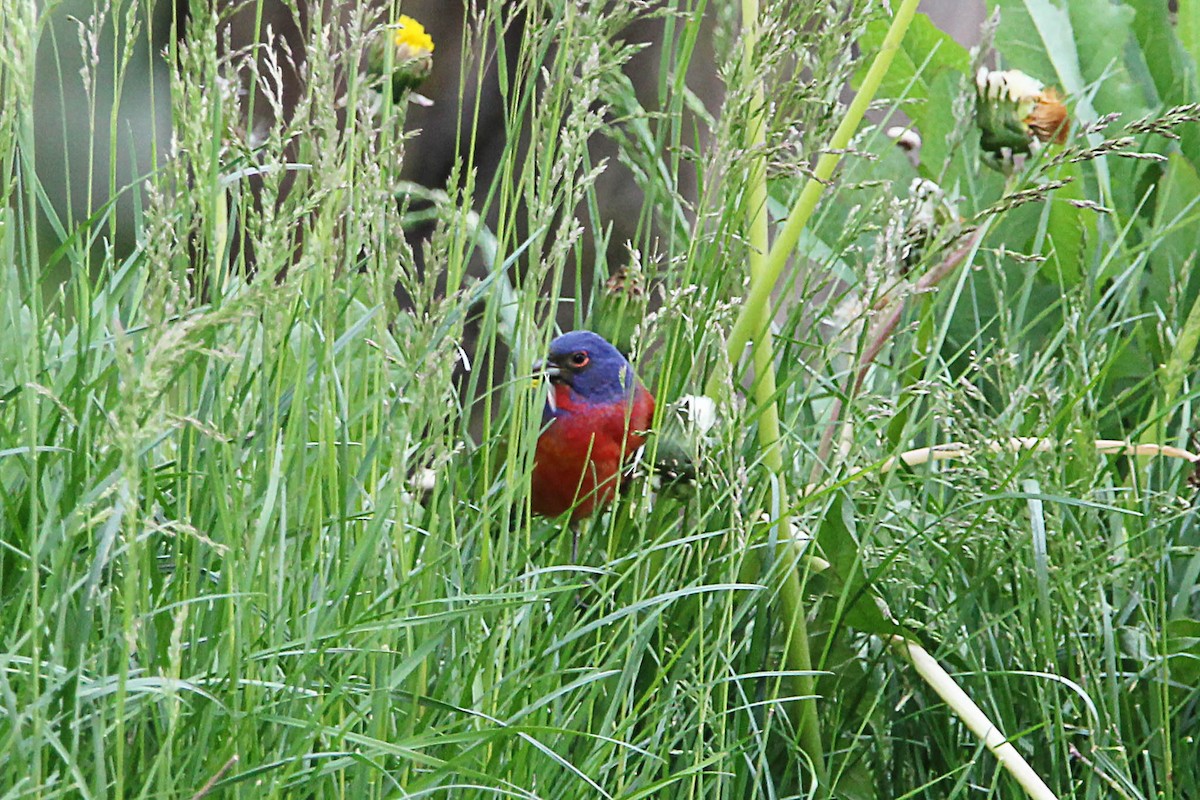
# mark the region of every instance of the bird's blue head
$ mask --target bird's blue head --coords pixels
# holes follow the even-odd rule
[[[606,405],[631,401],[638,383],[631,364],[616,348],[600,336],[590,331],[580,330],[567,333],[556,338],[550,343],[548,356],[539,366],[556,388],[564,386],[570,388],[570,401],[584,405]]]

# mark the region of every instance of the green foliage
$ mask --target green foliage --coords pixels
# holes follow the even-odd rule
[[[954,115],[947,112],[960,94],[964,75],[969,72],[970,56],[965,48],[935,26],[925,14],[917,14],[879,91],[886,97],[905,98],[899,107],[908,115],[923,137],[923,158],[937,176],[949,151],[950,141],[956,122]],[[888,25],[886,20],[876,19],[868,25],[861,44],[865,52],[874,52],[881,44]],[[855,75],[860,83],[866,67]]]
[[[1162,2],[998,2],[997,59],[1063,89],[1074,117],[1070,142],[1036,151],[1007,178],[982,166],[972,116],[974,55],[918,14],[880,90],[925,140],[915,165],[873,126],[855,137],[772,298],[779,466],[763,464],[761,371],[727,360],[728,337],[746,289],[748,182],[763,160],[774,235],[845,112],[837,100],[889,28],[876,3],[767,4],[748,61],[727,10],[678,0],[654,11],[669,41],[650,91],[627,74],[642,45],[624,34],[636,5],[551,2],[526,11],[519,45],[512,3],[483,3],[465,44],[488,54],[506,94],[495,176],[464,161],[443,188],[400,183],[408,110],[350,69],[371,39],[360,23],[316,20],[306,42],[308,80],[288,121],[247,132],[248,97],[220,79],[254,63],[217,58],[218,22],[199,5],[168,63],[173,124],[146,179],[119,191],[135,205],[135,228],[121,232],[116,201],[90,198],[82,211],[55,205],[35,166],[33,52],[52,23],[31,5],[4,9],[0,62],[0,661],[0,795],[16,797],[789,797],[816,790],[841,799],[1010,797],[1020,789],[888,643],[897,633],[925,645],[1060,797],[1198,797],[1200,562],[1191,463],[1100,453],[1097,438],[1188,448],[1196,418],[1198,146],[1196,4],[1182,1],[1174,24]],[[579,525],[528,517],[526,493],[543,398],[527,378],[558,318],[602,328],[631,349],[664,417],[713,379],[731,396],[710,428],[670,456],[694,461],[688,490],[658,493],[639,478],[612,509]],[[607,246],[601,140],[610,142],[643,194],[620,209],[641,221],[630,253]],[[813,765],[797,724],[797,687],[813,686],[823,764]],[[690,81],[710,49],[726,93],[706,109]],[[900,452],[961,442],[950,460],[901,459]],[[940,185],[931,220],[922,216],[920,178]],[[813,673],[797,675],[784,658],[806,647]],[[90,119],[93,143],[110,123],[103,108]],[[402,235],[419,222],[433,228],[421,244]],[[137,34],[128,3],[109,12]],[[135,61],[118,58],[114,85]]]

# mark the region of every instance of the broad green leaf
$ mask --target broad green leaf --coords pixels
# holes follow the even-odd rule
[[[1186,262],[1194,256],[1200,244],[1200,178],[1194,165],[1178,153],[1172,153],[1159,188],[1155,204],[1154,226],[1151,241],[1158,240],[1151,260],[1157,286],[1151,286],[1151,292],[1162,301],[1166,299],[1168,283],[1177,277]]]
[[[1042,267],[1043,274],[1056,283],[1061,278],[1067,286],[1074,286],[1081,280],[1085,271],[1086,244],[1095,232],[1096,223],[1094,211],[1073,205],[1071,201],[1085,199],[1083,183],[1078,165],[1070,165],[1064,173],[1076,179],[1052,193],[1047,204],[1048,221],[1042,254],[1049,257]]]
[[[1200,83],[1197,79],[1197,16],[1200,5],[1196,0],[1185,0],[1179,4],[1178,24],[1173,24],[1167,4],[1153,0],[1129,0],[1128,4],[1136,13],[1131,25],[1141,52],[1136,54],[1132,46],[1125,51],[1131,56],[1130,68],[1134,75],[1138,74],[1137,65],[1132,59],[1139,56],[1145,63],[1146,81],[1153,84],[1157,96],[1147,95],[1149,104],[1158,109],[1195,102],[1200,92]],[[1200,164],[1200,130],[1194,125],[1187,125],[1176,131],[1181,137],[1179,148],[1195,164]],[[1190,41],[1190,46],[1183,39]]]
[[[822,575],[832,582],[831,594],[840,594],[842,620],[857,631],[882,635],[907,634],[905,630],[893,621],[871,583],[871,576],[864,573],[866,566],[861,559],[858,540],[854,532],[855,525],[854,506],[843,497],[837,497],[829,508],[819,530],[817,540],[825,557],[830,561],[831,567]]]
[[[933,24],[926,15],[917,13],[880,87],[879,95],[898,98],[923,99],[929,96],[928,86],[933,79],[947,71],[966,74],[970,65],[970,56],[965,49]],[[865,55],[879,51],[889,26],[889,20],[878,19],[869,23],[860,44]],[[856,86],[860,83],[870,63],[870,58],[864,58],[854,81]]]
[[[1065,91],[1072,91],[1058,75],[1054,60],[1050,54],[1051,48],[1060,51],[1059,59],[1068,61],[1076,58],[1069,15],[1047,2],[1029,3],[1024,0],[994,0],[988,3],[989,12],[1000,11],[1000,24],[995,37],[995,46],[1000,55],[999,66],[1006,69],[1016,68],[1049,84],[1061,82]],[[1080,86],[1083,82],[1076,63],[1075,75]]]
[[[1178,5],[1176,31],[1183,48],[1189,53],[1193,60],[1200,60],[1200,0],[1179,0]]]
[[[1189,61],[1194,75],[1194,62],[1182,46],[1171,23],[1167,4],[1154,0],[1130,0],[1128,5],[1134,12],[1131,29],[1143,54],[1147,69],[1161,103],[1170,103],[1169,98],[1179,96],[1182,86],[1186,83],[1185,66]]]
[[[1200,620],[1184,618],[1168,621],[1166,628],[1166,645],[1172,679],[1186,685],[1194,685],[1200,678]]]
[[[1068,9],[1075,37],[1083,79],[1090,86],[1095,85],[1094,105],[1099,114],[1121,113],[1126,121],[1145,115],[1153,107],[1156,94],[1151,86],[1142,86],[1131,76],[1130,67],[1135,61],[1143,74],[1147,69],[1131,33],[1135,11],[1126,6],[1101,0],[1070,0]]]
[[[948,35],[939,29],[923,14],[917,13],[880,88],[880,96],[901,100],[900,107],[912,120],[923,139],[922,160],[935,174],[939,172],[946,154],[947,140],[957,121],[950,110],[970,67],[970,54]],[[861,42],[864,54],[878,51],[886,34],[888,21],[880,19],[869,24]],[[854,82],[858,85],[871,59],[864,59]]]

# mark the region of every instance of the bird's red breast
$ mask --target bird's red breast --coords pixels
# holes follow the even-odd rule
[[[628,359],[602,337],[590,331],[580,330],[564,334],[551,341],[546,359],[536,366],[551,382],[551,391],[543,415],[544,428],[537,443],[531,482],[531,509],[538,514],[555,517],[570,510],[572,521],[587,516],[611,499],[621,482],[623,469],[634,451],[643,445],[654,413],[654,399],[637,378]]]
[[[596,508],[609,502],[620,483],[622,472],[633,452],[644,444],[654,411],[654,398],[638,381],[631,399],[601,404],[589,403],[566,385],[553,385],[555,415],[538,440],[531,483],[531,506],[534,513],[556,517],[573,508],[571,519],[576,520],[590,515]]]

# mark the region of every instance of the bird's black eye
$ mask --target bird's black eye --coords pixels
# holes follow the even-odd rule
[[[570,357],[571,366],[577,369],[583,368],[589,363],[590,359],[586,351],[579,351],[574,353]]]

